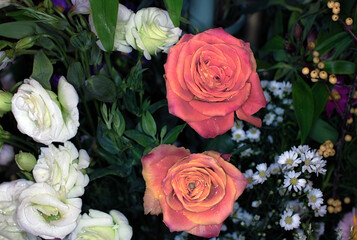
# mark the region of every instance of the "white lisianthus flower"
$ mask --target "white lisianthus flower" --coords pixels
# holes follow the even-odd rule
[[[140,10],[134,15],[131,16],[126,26],[126,39],[129,44],[135,49],[143,52],[146,59],[151,61],[151,55],[157,54],[157,52],[163,52],[168,53],[170,47],[175,44],[178,40],[182,32],[180,28],[174,26],[171,20],[167,11],[153,7],[148,8],[144,8]]]
[[[0,240],[14,240],[12,239],[20,240],[30,240],[37,239],[36,237],[23,231],[18,225],[16,221],[16,212],[19,204],[18,199],[19,194],[24,190],[33,184],[33,182],[22,179],[17,180],[10,182],[3,182],[0,186]]]
[[[111,210],[109,214],[96,210],[90,209],[88,214],[83,214],[79,220],[76,228],[69,237],[69,240],[79,240],[83,239],[92,240],[105,240],[109,239],[114,240],[127,240],[131,239],[133,233],[132,228],[129,224],[127,218],[120,212],[115,210]]]
[[[82,203],[81,198],[75,198],[67,199],[62,196],[49,185],[45,183],[35,183],[20,194],[19,198],[20,204],[17,213],[17,221],[19,226],[25,231],[34,235],[47,239],[59,238],[62,239],[76,228],[76,221],[80,215]]]
[[[0,70],[5,69],[8,64],[8,63],[12,61],[6,56],[6,52],[4,51],[0,51]],[[7,0],[0,0],[0,8],[6,7],[6,6],[10,5],[11,1]]]
[[[65,142],[64,145],[57,148],[52,144],[45,148],[41,148],[41,153],[37,162],[33,170],[33,175],[37,183],[46,183],[53,187],[58,193],[65,193],[67,199],[81,196],[84,194],[84,188],[89,182],[89,178],[87,174],[84,175],[80,170],[88,167],[90,160],[89,156],[85,150],[80,150],[79,154],[74,145],[70,142]]]
[[[57,95],[51,91],[45,90],[35,79],[25,79],[23,84],[19,88],[17,92],[12,99],[12,112],[16,120],[19,131],[33,138],[36,141],[48,145],[54,142],[64,142],[76,135],[79,124],[79,114],[77,106],[78,102],[78,96],[73,87],[66,81],[64,77],[61,77],[58,84],[59,100],[58,102]]]
[[[90,5],[89,0],[71,0],[71,1],[73,5],[72,10],[74,13],[81,14],[89,14],[90,12]]]
[[[117,22],[114,39],[114,43],[113,50],[122,52],[126,53],[130,53],[132,50],[131,46],[130,46],[125,37],[126,33],[126,29],[125,27],[129,19],[132,15],[134,15],[133,11],[129,9],[125,6],[121,4],[119,4],[118,9]],[[92,15],[90,15],[89,18],[89,22],[91,29],[91,31],[97,35],[97,32],[94,25]],[[104,51],[106,51],[103,46],[100,40],[96,41],[100,49]]]

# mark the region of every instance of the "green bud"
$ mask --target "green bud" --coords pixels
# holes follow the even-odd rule
[[[35,43],[38,37],[28,36],[30,37],[26,37],[20,40],[16,43],[16,47],[14,48],[19,49],[27,49],[32,47]]]
[[[33,154],[20,151],[19,153],[15,155],[15,160],[19,168],[22,170],[30,172],[33,169],[36,164],[36,159]]]
[[[10,92],[8,92],[0,90],[0,117],[2,117],[4,113],[11,111],[11,100],[13,96]]]

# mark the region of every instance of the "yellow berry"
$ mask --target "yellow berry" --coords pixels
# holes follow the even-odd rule
[[[329,198],[327,201],[327,202],[328,205],[332,205],[334,201],[334,199],[333,198]]]
[[[334,2],[334,6],[332,7],[336,7],[340,8],[340,3],[338,2]]]
[[[319,57],[315,57],[314,56],[313,61],[315,64],[319,63],[320,60]]]
[[[334,149],[331,149],[331,151],[330,156],[334,156],[336,152]]]
[[[334,21],[338,21],[339,17],[337,14],[333,14],[332,17],[333,22]]]
[[[309,72],[310,72],[308,67],[305,67],[302,69],[302,73],[305,75],[309,74]]]
[[[332,12],[335,14],[339,14],[340,12],[340,7],[333,6],[335,7],[332,8]]]
[[[319,76],[320,78],[325,80],[326,78],[327,80],[328,75],[326,71],[321,71],[319,74]]]
[[[345,123],[350,124],[353,122],[353,118],[351,116],[347,121],[347,122]]]
[[[341,206],[337,206],[336,208],[335,206],[334,213],[338,213],[342,211],[342,207]]]
[[[331,142],[329,142],[328,145],[328,147],[332,149],[334,146],[335,145]]]
[[[334,213],[334,207],[332,206],[328,206],[328,208],[327,209],[330,214]]]
[[[319,56],[319,52],[315,50],[316,51],[312,51],[314,52],[312,53],[314,57],[318,57]]]
[[[344,203],[347,204],[348,204],[352,201],[351,200],[349,197],[345,197],[344,199]]]
[[[352,136],[350,134],[346,134],[344,139],[346,142],[350,142],[352,140]]]
[[[330,8],[330,9],[334,7],[334,1],[328,1],[327,4],[328,8]]]
[[[314,82],[314,83],[319,81],[319,79],[315,78],[311,78],[311,81]]]
[[[316,70],[313,70],[313,72],[312,70],[310,74],[311,78],[318,78],[318,72]]]
[[[337,82],[337,78],[335,74],[331,74],[329,77],[329,82],[332,84],[336,84]]]
[[[308,42],[308,47],[311,51],[312,50],[315,48],[315,43],[313,42]]]
[[[323,62],[319,62],[318,64],[318,68],[321,69],[322,69],[326,66],[325,65]]]
[[[319,148],[318,153],[321,157],[323,155],[323,151],[320,149]]]
[[[355,110],[355,108],[351,108],[350,111],[351,114],[354,114]]]
[[[334,100],[338,102],[341,98],[341,96],[339,92],[335,90],[334,89],[331,93],[332,96]]]
[[[341,206],[342,202],[338,199],[337,199],[331,204],[336,207]]]
[[[355,91],[353,95],[353,98],[356,99],[357,99],[357,91]]]
[[[353,19],[349,17],[348,18],[347,17],[345,21],[346,25],[348,25],[349,26],[353,24]]]
[[[330,155],[328,151],[325,151],[323,154],[324,159],[325,158],[329,157],[329,155]]]
[[[321,145],[319,149],[323,151],[327,150],[326,149],[326,146],[322,145]]]

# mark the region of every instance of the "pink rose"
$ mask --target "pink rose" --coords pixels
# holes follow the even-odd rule
[[[144,197],[144,206],[145,214],[151,213],[157,215],[163,212],[163,221],[171,231],[185,231],[194,235],[205,237],[211,237],[218,236],[223,222],[233,211],[233,207],[234,203],[242,193],[247,184],[247,180],[239,170],[222,157],[228,158],[230,157],[213,151],[209,151],[198,154],[190,154],[189,150],[171,145],[160,145],[152,150],[151,152],[142,158],[143,170],[143,176],[146,182],[146,189]]]
[[[256,72],[256,63],[249,44],[230,35],[221,28],[211,29],[197,35],[185,34],[176,45],[170,48],[165,66],[165,73],[167,93],[167,97],[170,113],[184,120],[199,134],[205,138],[213,138],[228,131],[234,125],[234,111],[237,117],[259,127],[261,126],[261,119],[251,116],[261,108],[266,106],[266,102],[260,82],[259,76]]]

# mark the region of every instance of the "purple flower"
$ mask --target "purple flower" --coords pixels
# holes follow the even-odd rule
[[[349,88],[341,85],[337,85],[337,83],[332,90],[331,94],[335,100],[335,102],[332,99],[330,95],[328,102],[326,103],[325,110],[329,118],[331,115],[334,109],[336,109],[339,114],[339,115],[343,116],[343,114],[345,111],[346,104],[348,99]],[[337,109],[337,107],[335,103],[336,102],[339,107],[339,109]]]
[[[54,7],[58,8],[61,12],[67,12],[70,8],[71,7],[67,4],[66,0],[51,0],[54,6]]]
[[[357,224],[355,212],[355,209],[353,209],[352,212],[345,214],[343,218],[338,224],[338,229],[341,229],[342,233],[342,239],[345,240],[349,240],[351,235],[351,227],[353,227],[352,229],[352,233],[356,235],[357,233],[357,228],[356,230]],[[351,239],[355,240],[356,238],[356,236],[355,236]]]

